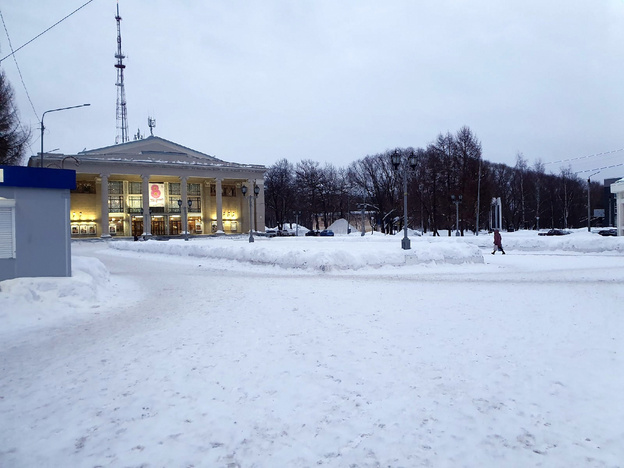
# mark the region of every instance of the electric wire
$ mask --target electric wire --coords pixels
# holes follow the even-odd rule
[[[24,80],[20,67],[15,56],[13,56],[14,61],[22,84],[29,102],[34,113],[39,121],[39,117],[37,112],[32,101]],[[8,42],[10,50],[13,50],[12,45],[8,30],[1,11],[0,12],[0,18],[2,22]],[[22,126],[21,122],[18,116],[18,121],[21,127]]]
[[[556,161],[542,163],[545,165],[554,164],[565,162],[587,159],[598,156],[615,153],[619,152],[624,151],[624,147],[620,149],[614,150],[583,156],[574,158],[564,159]]]
[[[63,21],[71,16],[95,0],[89,0],[84,4],[48,28],[27,42],[16,49],[6,56],[0,59],[0,62],[13,55],[20,50],[44,34],[59,24]]]
[[[583,156],[542,163],[545,165],[543,166],[561,163],[575,163],[573,173],[580,174],[606,170],[624,166],[624,163],[620,157],[614,156],[618,153],[624,151],[624,148],[614,150],[601,152]],[[599,160],[591,159],[600,156],[602,157]],[[569,164],[570,169],[572,169],[572,164]],[[590,163],[592,167],[588,167],[588,163]]]

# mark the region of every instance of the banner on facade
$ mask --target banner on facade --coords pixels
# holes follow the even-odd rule
[[[165,207],[164,185],[163,183],[149,183],[149,207]]]

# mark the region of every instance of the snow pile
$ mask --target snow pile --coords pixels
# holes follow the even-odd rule
[[[346,219],[342,218],[335,221],[335,222],[330,225],[328,229],[333,231],[337,235],[344,235],[348,234],[348,230],[349,228],[351,233],[355,233],[359,230],[353,226],[348,223]]]
[[[72,256],[72,277],[68,278],[51,277],[19,278],[0,282],[0,321],[4,328],[26,324],[30,324],[34,321],[44,323],[56,320],[64,316],[69,316],[86,307],[98,307],[108,290],[109,272],[102,262],[94,258]],[[28,311],[28,313],[16,313],[17,310]],[[55,308],[49,305],[55,303]]]
[[[368,267],[377,268],[384,266],[400,266],[408,264],[441,263],[483,263],[483,257],[479,248],[469,243],[452,240],[442,243],[430,238],[420,238],[412,241],[410,250],[401,250],[400,238],[396,236],[371,235],[362,237],[355,236],[347,238],[269,238],[257,237],[254,243],[249,243],[246,237],[232,237],[198,238],[188,242],[176,239],[168,242],[111,242],[110,247],[114,249],[159,254],[215,259],[224,259],[261,265],[271,265],[281,267],[324,271],[341,270],[356,270]]]
[[[589,232],[585,229],[575,229],[569,235],[555,236],[541,236],[535,231],[501,232],[503,246],[506,251],[539,251],[550,252],[559,251],[585,253],[596,253],[609,255],[618,254],[624,254],[624,237],[603,237],[594,232]],[[482,248],[493,248],[493,236],[489,234],[476,236],[468,235],[461,238],[463,242],[471,243]]]

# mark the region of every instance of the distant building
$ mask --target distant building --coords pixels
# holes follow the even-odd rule
[[[230,163],[161,138],[152,136],[143,139],[69,155],[47,153],[43,155],[43,167],[72,168],[77,172],[76,188],[71,193],[71,207],[68,221],[73,238],[123,236],[178,236],[187,232],[193,235],[232,234],[248,232],[251,224],[254,230],[264,231],[265,219],[264,184],[265,166]],[[241,189],[243,185],[249,188],[247,195],[254,193],[254,184],[260,188],[253,204],[251,217],[248,200],[243,196]],[[32,156],[28,166],[40,166],[40,156]]]
[[[70,200],[70,191],[76,187],[76,173],[72,170],[60,170],[11,166],[0,166],[0,281],[22,277],[71,277],[71,243],[69,226]]]

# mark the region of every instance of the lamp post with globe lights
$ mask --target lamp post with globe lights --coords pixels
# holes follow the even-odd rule
[[[407,234],[408,217],[407,216],[407,171],[406,162],[411,170],[414,170],[416,166],[416,156],[413,150],[410,149],[406,159],[397,149],[391,154],[391,161],[395,171],[398,171],[400,167],[402,168],[403,184],[403,198],[404,236],[401,243],[402,249],[407,250],[411,249],[411,244]]]
[[[248,197],[249,199],[249,241],[250,243],[254,242],[253,231],[253,216],[252,203],[252,199],[257,198],[260,192],[260,187],[254,183],[253,193],[250,192]],[[244,197],[247,196],[248,189],[246,185],[241,186],[241,191]]]
[[[188,231],[188,211],[191,208],[192,204],[192,200],[187,200],[188,208],[188,210],[186,207],[182,207],[183,203],[181,199],[178,199],[177,203],[183,215],[183,226],[184,240],[187,241],[189,240]]]

